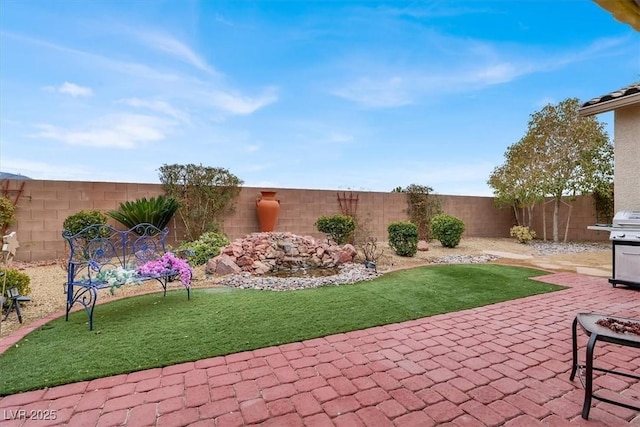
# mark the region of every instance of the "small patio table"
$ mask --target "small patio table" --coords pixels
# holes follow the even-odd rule
[[[570,380],[573,381],[578,370],[584,369],[584,379],[580,370],[579,378],[585,390],[582,418],[587,420],[591,406],[592,398],[629,409],[640,411],[640,407],[609,399],[593,394],[593,371],[609,373],[640,380],[640,376],[624,372],[593,367],[593,353],[597,341],[601,341],[622,346],[640,348],[640,335],[613,331],[609,328],[598,324],[598,320],[611,319],[622,322],[640,322],[640,320],[592,313],[579,313],[572,323],[572,337],[573,365]],[[586,349],[586,357],[585,364],[579,364],[577,344],[577,327],[578,323],[589,338]]]

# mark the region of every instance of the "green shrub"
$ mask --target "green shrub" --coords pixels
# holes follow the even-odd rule
[[[146,223],[152,224],[161,230],[165,228],[173,216],[180,206],[180,204],[175,198],[161,195],[148,199],[144,198],[138,199],[132,202],[128,201],[120,204],[119,209],[107,212],[107,215],[129,228],[132,228],[139,224]]]
[[[335,242],[340,245],[347,243],[354,233],[356,226],[354,219],[350,216],[338,214],[339,215],[327,216],[323,216],[318,219],[315,225],[320,232],[330,235]]]
[[[216,256],[220,253],[220,248],[226,246],[231,242],[223,235],[215,232],[207,232],[202,234],[198,240],[190,242],[184,242],[178,247],[177,252],[181,252],[185,253],[187,261],[192,265],[197,266],[205,264],[210,259]]]
[[[0,268],[0,272],[4,274],[0,275],[0,291],[4,284],[6,291],[4,297],[8,293],[9,288],[17,287],[20,295],[29,295],[31,291],[30,286],[30,277],[27,275],[14,269],[4,269]],[[6,274],[6,280],[4,275]]]
[[[15,220],[15,206],[9,198],[2,196],[0,199],[0,231],[4,233],[7,228],[12,225]]]
[[[83,210],[67,217],[63,224],[64,229],[69,231],[73,236],[89,226],[97,224],[106,224],[108,219],[104,213],[96,210]],[[84,238],[91,239],[97,237],[94,233],[90,233]]]
[[[454,248],[458,245],[465,229],[465,223],[457,217],[445,214],[440,214],[435,216],[434,216],[431,222],[431,231],[434,238],[440,241],[444,247]]]
[[[521,243],[526,244],[533,239],[536,235],[535,231],[531,230],[526,226],[513,226],[510,230],[510,236],[515,238]]]
[[[418,227],[413,223],[405,221],[406,222],[393,222],[388,225],[389,241],[389,246],[394,250],[397,255],[402,256],[411,257],[415,255],[417,251],[418,235]]]

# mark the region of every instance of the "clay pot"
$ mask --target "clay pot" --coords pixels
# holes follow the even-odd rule
[[[275,199],[276,191],[261,191],[262,197],[256,199],[257,214],[261,232],[269,232],[274,231],[280,208],[280,200]]]

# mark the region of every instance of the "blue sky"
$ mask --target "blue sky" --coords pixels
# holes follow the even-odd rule
[[[126,1],[56,1],[0,0],[0,170],[40,179],[158,183],[158,168],[164,164],[198,164],[229,169],[249,186],[384,191],[414,183],[431,186],[439,194],[492,195],[486,182],[492,169],[502,163],[505,149],[525,135],[530,115],[544,106],[573,96],[585,101],[640,80],[640,35],[589,0],[471,1]],[[612,114],[599,115],[613,139]]]

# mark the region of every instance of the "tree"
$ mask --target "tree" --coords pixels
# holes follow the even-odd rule
[[[575,98],[569,98],[556,105],[549,105],[531,115],[526,135],[516,144],[507,150],[505,164],[495,169],[489,181],[499,197],[511,203],[520,203],[525,206],[521,200],[533,200],[548,196],[552,197],[554,202],[553,219],[553,240],[558,241],[559,210],[563,196],[592,192],[598,189],[605,188],[613,181],[613,149],[603,125],[594,117],[580,117],[578,113],[579,101]]]
[[[527,135],[533,145],[542,168],[545,172],[541,177],[540,184],[544,195],[553,197],[554,202],[553,219],[553,238],[556,243],[559,239],[558,227],[559,221],[559,210],[563,195],[573,195],[592,192],[600,186],[612,181],[613,171],[613,150],[604,126],[594,116],[582,117],[578,114],[579,102],[577,98],[569,98],[556,105],[547,105],[539,112],[534,113],[531,118]]]
[[[224,168],[216,168],[193,164],[181,165],[168,165],[164,164],[160,169],[160,180],[166,193],[170,196],[180,201],[178,212],[185,225],[187,238],[191,241],[198,240],[203,233],[211,231],[216,232],[222,231],[224,215],[233,211],[235,207],[235,201],[244,182]]]
[[[495,168],[489,178],[488,183],[493,189],[496,202],[499,206],[508,206],[512,207],[518,225],[532,227],[533,209],[543,198],[539,184],[542,171],[539,164],[533,160],[534,155],[531,151],[532,146],[523,139],[517,143],[509,146],[505,154],[506,160],[504,164]]]

